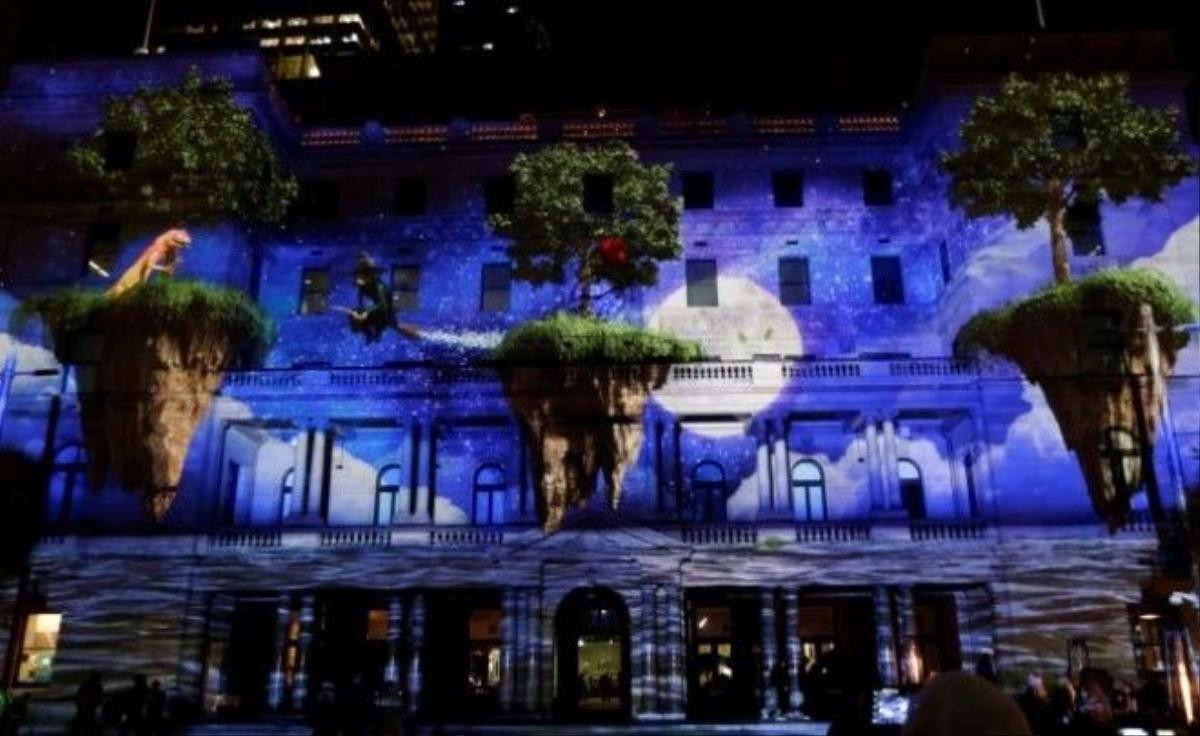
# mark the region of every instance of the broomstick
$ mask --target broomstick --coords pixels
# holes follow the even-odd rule
[[[404,336],[413,339],[422,339],[421,328],[413,324],[397,320],[393,317],[391,326]],[[361,318],[367,312],[364,310],[353,309],[336,305],[330,305],[330,310]]]

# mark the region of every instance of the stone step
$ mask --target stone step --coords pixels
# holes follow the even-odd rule
[[[770,723],[694,723],[672,722],[612,723],[591,724],[567,723],[418,724],[414,733],[423,736],[731,736],[735,734],[753,736],[823,736],[828,732],[829,724],[824,722],[801,721]],[[269,719],[255,722],[229,722],[196,724],[184,730],[184,736],[310,736],[312,727],[300,719]]]

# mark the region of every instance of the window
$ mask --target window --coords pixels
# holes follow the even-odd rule
[[[778,259],[780,301],[784,305],[810,305],[811,299],[809,262],[808,258],[800,257],[788,257]]]
[[[110,172],[117,171],[127,171],[132,168],[135,157],[137,142],[137,136],[135,132],[129,131],[111,131],[104,134],[103,149],[105,170]]]
[[[487,177],[484,182],[484,201],[486,214],[498,214],[509,213],[513,211],[515,202],[515,178],[510,175]]]
[[[279,520],[281,522],[291,517],[293,513],[293,509],[295,485],[295,468],[289,468],[282,477],[280,485],[280,503]]]
[[[791,503],[795,519],[802,521],[821,521],[827,519],[825,483],[822,469],[816,461],[802,460],[793,465],[791,473]]]
[[[478,697],[486,697],[496,693],[500,684],[501,667],[500,669],[502,639],[500,629],[503,616],[500,609],[475,609],[470,612],[468,620],[469,648],[469,660],[467,677],[469,694]]]
[[[486,312],[499,312],[506,311],[510,308],[512,272],[511,265],[507,263],[493,263],[483,265],[482,276],[482,286],[481,309]]]
[[[714,201],[714,178],[712,172],[683,172],[682,177],[684,208],[689,210],[698,209],[712,209]]]
[[[804,180],[803,171],[799,170],[775,171],[772,176],[772,184],[774,203],[775,207],[802,207],[804,203]]]
[[[863,203],[870,206],[887,206],[893,204],[893,180],[890,171],[879,169],[867,169],[862,172]]]
[[[718,696],[729,687],[735,667],[734,656],[734,616],[730,606],[697,606],[693,612],[696,670],[695,677],[698,690],[708,697]]]
[[[62,613],[39,612],[27,614],[21,642],[16,685],[49,685],[52,679],[54,659],[56,655],[62,619]]]
[[[106,221],[98,221],[90,224],[87,229],[84,251],[84,272],[101,270],[106,273],[111,273],[115,267],[119,251],[119,240],[121,229],[120,223]]]
[[[397,311],[412,311],[419,308],[420,267],[416,265],[397,265],[392,268],[392,294],[393,308]]]
[[[691,476],[691,507],[690,512],[691,520],[706,523],[721,522],[725,520],[727,489],[724,470],[721,465],[713,461],[704,461],[694,467]]]
[[[473,488],[473,503],[472,522],[478,526],[503,523],[503,508],[507,482],[506,472],[499,464],[490,463],[480,467],[475,473]]]
[[[389,627],[389,613],[387,608],[373,608],[367,610],[366,641],[386,641]]]
[[[947,241],[943,240],[939,244],[939,260],[943,284],[948,284],[952,277],[949,249]]]
[[[46,520],[52,523],[69,524],[73,517],[73,507],[79,490],[83,489],[86,470],[86,457],[82,444],[72,443],[62,447],[56,452],[50,480],[48,503]]]
[[[400,494],[402,479],[401,467],[397,464],[390,464],[383,467],[379,472],[377,477],[376,496],[373,524],[377,526],[386,526],[392,524],[397,508],[397,500]]]
[[[394,213],[403,216],[414,216],[426,214],[427,205],[427,185],[424,179],[412,177],[400,177],[395,180],[394,189]]]
[[[302,287],[299,308],[300,315],[309,315],[324,314],[327,310],[329,305],[330,283],[330,275],[328,269],[320,268],[310,268],[302,270]]]
[[[912,461],[908,459],[899,459],[897,467],[901,499],[910,519],[914,520],[925,519],[926,513],[923,483],[919,467]]]
[[[614,211],[613,192],[614,184],[612,176],[607,174],[588,174],[583,177],[583,205],[586,212],[593,214],[610,214]]]
[[[970,451],[963,456],[963,469],[966,487],[968,508],[968,513],[970,518],[977,518],[980,514],[979,502],[975,476],[975,457]]]
[[[341,200],[341,186],[339,181],[326,179],[301,180],[297,198],[293,206],[293,210],[300,218],[315,221],[327,221],[337,219],[340,214]]]
[[[1081,201],[1069,205],[1066,211],[1064,226],[1072,245],[1073,253],[1078,256],[1098,256],[1106,253],[1101,223],[1101,217],[1098,201]]]
[[[687,303],[688,307],[718,306],[717,268],[716,261],[711,259],[691,259],[686,261]]]
[[[904,304],[904,293],[900,258],[896,256],[876,256],[871,258],[872,279],[875,303],[883,305]]]

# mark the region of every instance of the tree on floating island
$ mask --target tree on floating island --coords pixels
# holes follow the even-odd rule
[[[1125,76],[1109,74],[1083,77],[1064,73],[1027,78],[1012,75],[1003,82],[996,97],[979,96],[961,127],[962,148],[942,155],[942,166],[951,178],[950,199],[970,216],[1008,215],[1024,230],[1045,217],[1049,224],[1055,284],[1024,300],[975,315],[960,331],[955,342],[958,353],[971,356],[982,349],[1014,361],[1032,382],[1040,384],[1067,445],[1077,455],[1096,510],[1114,528],[1127,519],[1131,493],[1142,483],[1142,468],[1152,459],[1152,440],[1163,402],[1164,380],[1173,370],[1176,353],[1187,341],[1172,329],[1194,319],[1195,307],[1173,283],[1157,272],[1128,269],[1105,270],[1073,283],[1067,250],[1072,208],[1097,206],[1104,199],[1119,204],[1133,197],[1158,202],[1165,191],[1196,171],[1194,161],[1178,146],[1177,111],[1146,108],[1130,101]]]
[[[274,324],[244,291],[195,281],[153,277],[156,271],[172,277],[178,257],[191,241],[186,231],[174,227],[157,238],[107,292],[73,289],[31,298],[20,307],[24,316],[39,315],[53,337],[56,355],[64,362],[79,364],[78,382],[82,425],[91,481],[98,485],[110,471],[123,487],[140,494],[149,517],[162,521],[174,499],[193,432],[207,410],[227,366],[252,364],[274,340]],[[280,221],[298,192],[295,180],[283,169],[250,112],[234,102],[231,84],[220,78],[205,79],[194,69],[179,86],[140,90],[131,96],[108,99],[98,133],[70,150],[69,159],[100,200],[114,203],[135,219],[172,223],[235,220],[247,228]]]
[[[588,148],[565,143],[516,157],[511,167],[516,189],[512,213],[493,215],[489,221],[496,232],[511,239],[508,251],[514,265],[514,277],[537,286],[549,283],[564,286],[569,310],[512,328],[493,355],[503,367],[505,392],[534,444],[533,463],[539,486],[538,515],[544,531],[559,529],[568,507],[585,505],[602,474],[611,508],[616,508],[625,471],[643,444],[642,415],[651,391],[662,384],[670,364],[700,358],[697,344],[632,325],[600,319],[592,314],[598,299],[618,298],[630,289],[657,283],[659,261],[679,258],[680,202],[669,193],[669,167],[642,165],[633,149],[621,142]]]

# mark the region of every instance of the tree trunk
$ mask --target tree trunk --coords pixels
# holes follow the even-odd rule
[[[1061,183],[1056,179],[1052,179],[1048,185],[1049,204],[1048,214],[1055,281],[1059,283],[1068,283],[1071,279],[1071,269],[1068,251],[1067,235],[1065,227],[1066,208],[1063,196]]]
[[[590,252],[585,251],[581,258],[581,264],[578,273],[579,289],[580,293],[579,310],[581,315],[586,316],[591,316],[592,297],[591,292],[591,284],[592,278],[589,260]]]

